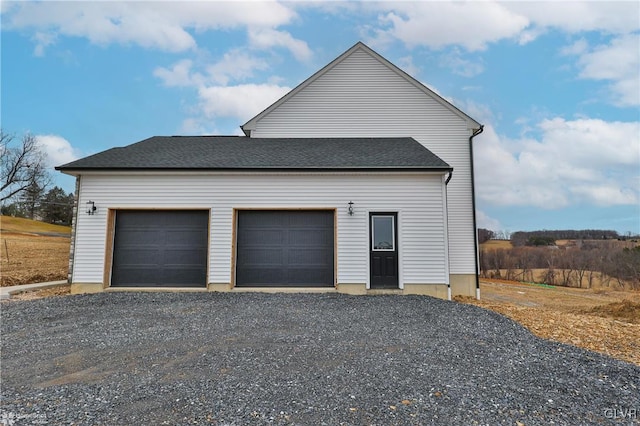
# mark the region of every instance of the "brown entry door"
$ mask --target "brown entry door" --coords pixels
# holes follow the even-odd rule
[[[397,213],[370,213],[370,287],[373,289],[394,289],[398,288],[399,280],[398,272]]]

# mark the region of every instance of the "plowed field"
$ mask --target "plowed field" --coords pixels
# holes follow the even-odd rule
[[[69,256],[70,238],[59,236],[46,236],[34,234],[8,232],[2,231],[0,241],[0,253],[1,269],[0,286],[8,286],[67,279]]]

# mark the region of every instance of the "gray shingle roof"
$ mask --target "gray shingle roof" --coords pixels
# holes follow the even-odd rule
[[[125,147],[114,148],[56,167],[57,170],[66,171],[97,170],[444,170],[451,170],[450,166],[411,137],[385,138],[254,138],[235,136],[156,136]]]

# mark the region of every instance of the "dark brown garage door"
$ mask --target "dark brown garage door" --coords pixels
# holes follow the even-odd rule
[[[334,211],[240,211],[238,215],[237,242],[236,285],[244,287],[332,287],[334,283]]]
[[[208,232],[208,211],[116,211],[116,218],[111,285],[121,287],[206,287]]]

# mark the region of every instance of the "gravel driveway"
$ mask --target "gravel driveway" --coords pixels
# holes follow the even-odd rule
[[[538,339],[516,323],[498,314],[469,305],[418,296],[351,296],[331,294],[110,293],[2,303],[2,348],[1,357],[2,403],[0,418],[6,424],[265,424],[465,424],[509,424],[634,424],[640,421],[640,367],[574,347]]]

